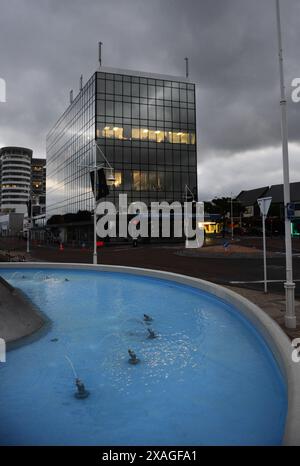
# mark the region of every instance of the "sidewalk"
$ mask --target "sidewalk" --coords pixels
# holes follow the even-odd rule
[[[235,292],[248,299],[259,307],[268,314],[271,318],[275,320],[286,334],[292,339],[300,337],[300,301],[295,301],[295,309],[297,320],[297,329],[287,329],[284,324],[285,302],[285,298],[283,294],[271,293],[266,294],[261,291],[256,291],[238,287],[226,286],[226,288],[230,289]]]

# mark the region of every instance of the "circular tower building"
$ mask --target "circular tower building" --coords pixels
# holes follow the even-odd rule
[[[0,149],[0,165],[1,195],[0,202],[1,212],[13,212],[27,214],[27,203],[29,199],[31,184],[31,168],[32,150],[27,148],[17,147],[10,146],[12,147],[4,147]]]

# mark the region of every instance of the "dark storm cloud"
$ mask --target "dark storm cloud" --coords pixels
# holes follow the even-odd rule
[[[200,131],[199,145],[203,157],[213,154],[218,157],[280,145],[279,91],[275,12],[275,0],[159,0],[14,0],[2,1],[0,20],[0,53],[1,61],[0,76],[7,81],[7,104],[0,104],[0,144],[18,144],[33,147],[36,156],[45,156],[45,135],[67,106],[70,87],[77,92],[80,73],[87,79],[97,67],[97,41],[103,41],[103,64],[107,66],[143,70],[166,74],[183,75],[185,70],[184,56],[189,56],[191,77],[200,84],[199,116],[198,120]],[[300,75],[299,48],[300,30],[298,26],[300,4],[298,0],[281,1],[287,92],[289,96],[291,79]],[[291,142],[300,142],[299,122],[300,105],[289,102],[289,133]]]

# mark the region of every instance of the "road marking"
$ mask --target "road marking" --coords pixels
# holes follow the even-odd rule
[[[253,281],[229,281],[230,284],[242,284],[259,283],[264,283],[264,280],[255,280]],[[287,280],[267,280],[268,283],[283,283]],[[292,281],[296,282],[300,282],[300,279],[295,279]]]

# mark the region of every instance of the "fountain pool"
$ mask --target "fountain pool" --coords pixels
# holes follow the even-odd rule
[[[121,272],[70,268],[45,268],[36,266],[2,268],[0,274],[12,285],[21,289],[52,321],[50,328],[40,338],[27,340],[26,344],[9,352],[6,363],[0,365],[0,444],[7,445],[277,445],[282,443],[287,412],[287,386],[275,357],[259,331],[231,304],[205,291],[170,280]],[[74,375],[66,357],[72,362],[79,378],[83,381],[90,394],[86,399],[75,399]],[[140,361],[136,365],[128,363],[128,349],[134,351]],[[156,338],[149,338],[148,328],[154,331]],[[144,314],[152,317],[151,323],[144,320]]]

